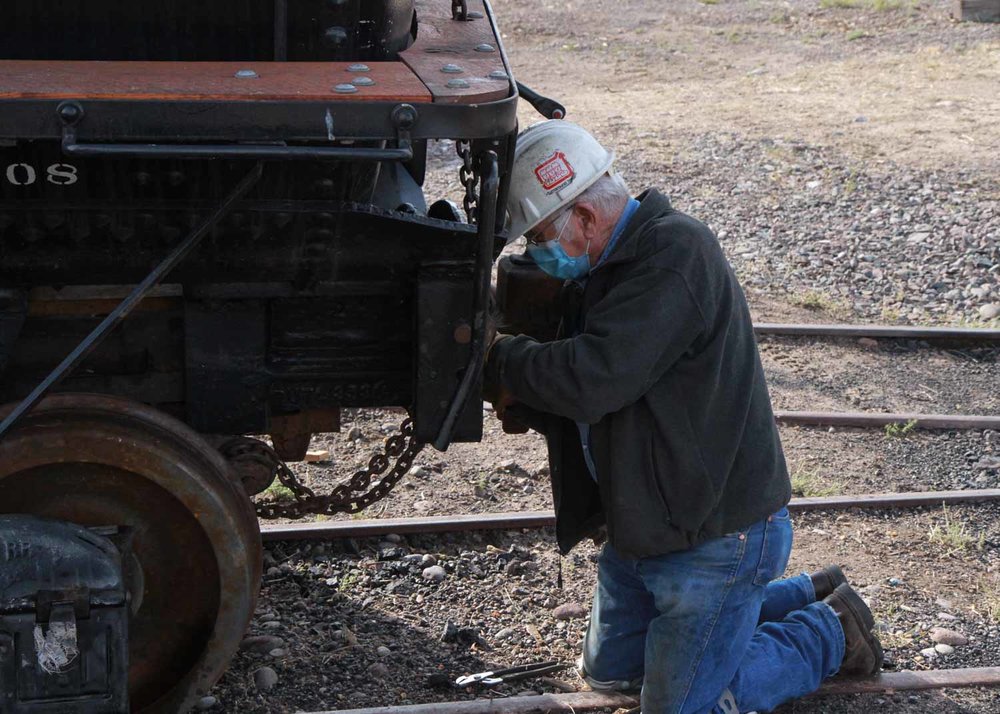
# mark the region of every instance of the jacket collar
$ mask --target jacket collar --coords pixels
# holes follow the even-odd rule
[[[626,226],[623,233],[618,240],[611,253],[601,265],[602,269],[612,264],[629,261],[636,258],[638,247],[637,235],[643,231],[645,224],[673,211],[672,207],[668,198],[655,189],[648,189],[636,197],[640,204]]]

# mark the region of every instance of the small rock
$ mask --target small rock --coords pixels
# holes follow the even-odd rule
[[[586,618],[589,612],[587,608],[577,603],[565,603],[554,608],[552,612],[554,617],[558,620],[567,620],[577,618]]]
[[[369,666],[367,670],[368,675],[377,679],[384,679],[389,676],[390,672],[388,667],[383,662],[376,662]]]
[[[982,319],[989,320],[1000,316],[1000,303],[990,303],[980,307],[978,311]]]
[[[259,654],[264,654],[269,652],[274,649],[279,648],[284,646],[284,640],[280,637],[268,635],[261,635],[259,636],[252,636],[244,638],[239,647],[241,651],[246,651]]]
[[[446,576],[446,571],[440,566],[434,565],[424,569],[422,573],[423,580],[424,579],[431,582],[440,582],[444,580]]]
[[[944,621],[954,621],[958,618],[950,613],[940,612],[936,614],[938,619]]]
[[[401,558],[406,554],[405,550],[391,543],[380,543],[377,555],[380,561],[397,560]]]
[[[306,452],[305,459],[306,463],[315,463],[329,461],[330,459],[330,452],[327,450],[311,450]]]
[[[878,341],[872,338],[862,337],[857,340],[858,345],[866,349],[873,350],[877,350],[879,346]]]
[[[345,627],[345,628],[336,630],[331,633],[331,638],[340,643],[347,646],[356,646],[358,643],[358,638],[351,630]]]
[[[385,541],[397,545],[402,543],[403,539],[401,535],[394,533],[390,533],[385,536]]]
[[[277,685],[278,681],[278,675],[271,667],[262,667],[253,672],[254,685],[257,689],[264,692],[269,691]]]
[[[443,642],[448,643],[456,641],[458,635],[459,629],[457,625],[449,620],[446,623],[439,639]]]
[[[933,646],[936,652],[942,655],[947,655],[952,654],[955,650],[953,646],[944,643],[940,643]]]
[[[204,696],[196,703],[196,709],[200,711],[206,711],[215,707],[218,702],[217,698],[213,696]]]
[[[425,479],[431,477],[431,470],[424,466],[414,466],[407,472],[407,476],[414,478]]]
[[[893,577],[888,579],[888,584],[893,587],[898,587],[904,584],[901,579]]]
[[[497,632],[494,638],[498,640],[506,640],[513,636],[516,632],[511,628],[504,628]]]
[[[437,559],[434,555],[430,554],[425,554],[420,558],[420,563],[425,566],[432,566],[437,564]]]
[[[377,648],[377,655],[382,658],[387,657],[391,655],[391,650],[387,647],[383,645]]]
[[[352,426],[347,433],[347,437],[349,441],[357,441],[363,438],[363,434],[360,428],[356,426]]]
[[[931,639],[936,643],[944,644],[954,646],[961,646],[968,643],[968,638],[964,635],[953,630],[939,627],[936,627],[931,630],[930,635]]]
[[[937,652],[934,647],[931,647],[920,650],[920,654],[924,657],[930,659],[937,657]]]
[[[273,620],[272,621],[268,621],[261,623],[261,627],[265,629],[277,629],[281,627],[281,623],[279,621]]]

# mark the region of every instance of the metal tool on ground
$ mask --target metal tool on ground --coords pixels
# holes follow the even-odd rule
[[[474,685],[490,687],[505,683],[527,679],[544,675],[567,668],[569,664],[554,660],[545,662],[524,664],[504,669],[485,671],[458,677],[455,681],[456,687],[468,687]]]

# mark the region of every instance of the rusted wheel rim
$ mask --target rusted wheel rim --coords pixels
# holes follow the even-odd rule
[[[148,406],[109,396],[69,394],[49,397],[0,442],[0,510],[9,513],[31,513],[88,525],[126,525],[135,528],[133,546],[144,580],[141,602],[130,622],[129,653],[129,688],[133,712],[174,712],[186,709],[219,678],[234,653],[252,615],[260,580],[261,545],[258,524],[248,498],[230,476],[225,461],[196,433],[177,420]]]

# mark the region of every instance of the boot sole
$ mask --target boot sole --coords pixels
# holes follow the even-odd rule
[[[875,623],[873,615],[870,609],[856,592],[848,585],[841,585],[834,591],[834,595],[843,603],[846,608],[858,622],[863,623],[865,631],[870,632],[874,627]]]

